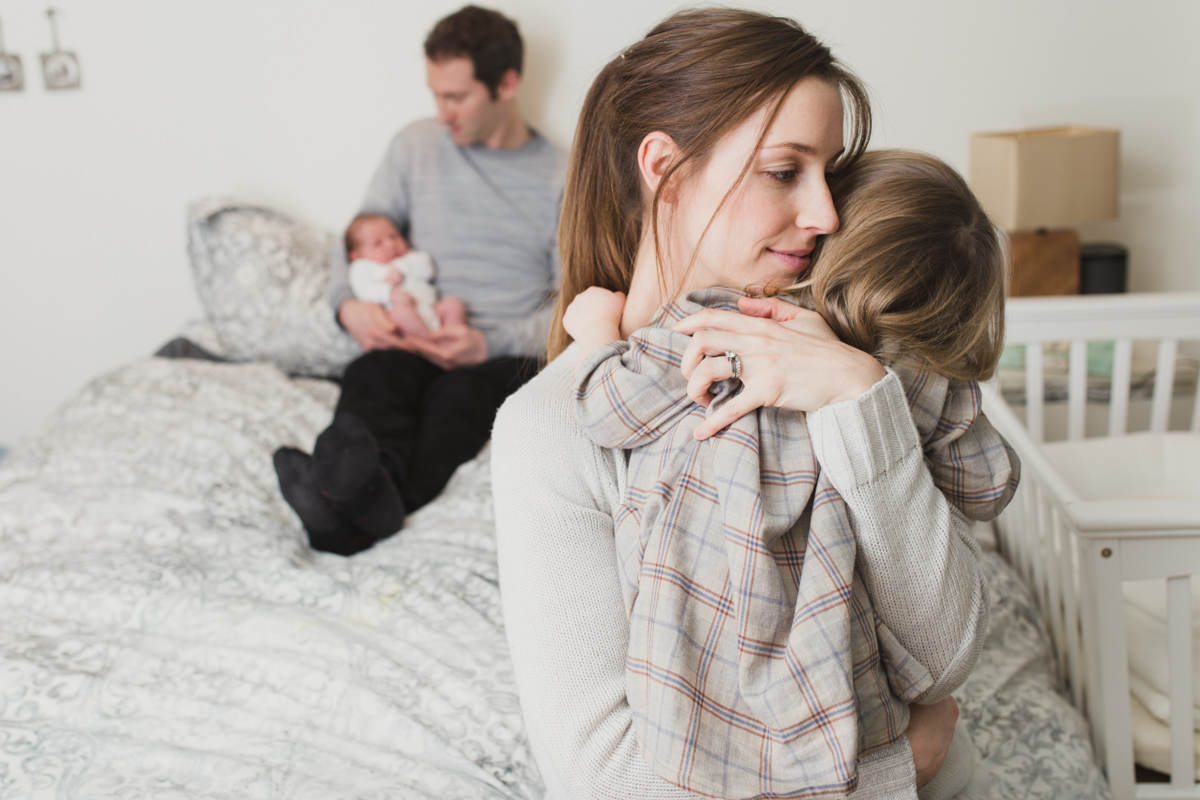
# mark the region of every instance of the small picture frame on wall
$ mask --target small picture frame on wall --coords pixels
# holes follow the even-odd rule
[[[0,91],[22,91],[24,87],[24,73],[20,58],[15,55],[0,52]]]
[[[74,89],[80,87],[80,71],[78,59],[73,52],[65,51],[55,51],[41,56],[44,77],[46,88],[51,90]]]

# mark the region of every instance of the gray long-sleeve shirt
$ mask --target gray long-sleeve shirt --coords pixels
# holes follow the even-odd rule
[[[438,270],[434,280],[440,295],[460,297],[469,309],[468,323],[482,331],[487,338],[489,358],[519,355],[535,356],[543,352],[559,286],[559,267],[556,237],[565,171],[565,154],[538,133],[523,147],[507,150],[480,146],[459,147],[435,120],[423,120],[407,126],[395,136],[369,186],[359,213],[378,213],[391,219],[413,248],[430,253]],[[342,303],[353,297],[347,278],[346,254],[339,244],[331,254],[330,302],[335,316]]]

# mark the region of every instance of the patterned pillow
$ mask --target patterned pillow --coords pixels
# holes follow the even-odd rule
[[[221,198],[207,198],[193,203],[189,209],[189,249],[194,281],[220,355],[232,361],[267,361],[291,374],[338,377],[348,363],[362,353],[357,343],[336,324],[327,302],[329,255],[333,239],[326,233],[270,209]]]

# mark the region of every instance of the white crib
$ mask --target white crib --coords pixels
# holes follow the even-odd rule
[[[1069,342],[1065,381],[1065,439],[1083,440],[1089,428],[1105,428],[1103,417],[1096,419],[1096,397],[1105,387],[1092,381],[1093,402],[1089,404],[1088,342],[1114,342],[1106,437],[1124,436],[1130,430],[1130,410],[1149,404],[1149,430],[1167,432],[1174,407],[1175,426],[1200,435],[1200,395],[1184,399],[1191,375],[1180,375],[1181,392],[1174,391],[1180,344],[1200,340],[1200,292],[1009,299],[1006,341],[1025,345],[1024,407],[1006,402],[998,380],[987,391],[986,413],[1022,457],[1023,480],[1012,505],[997,522],[1004,554],[1033,589],[1054,641],[1062,683],[1089,721],[1094,746],[1116,798],[1199,798],[1193,732],[1193,660],[1191,579],[1200,572],[1200,500],[1086,500],[1048,456],[1045,444],[1056,414],[1062,422],[1063,403],[1046,402],[1048,357],[1057,353],[1048,343]],[[1122,581],[1166,578],[1170,719],[1170,783],[1135,783],[1127,638]],[[1147,339],[1157,343],[1153,397],[1147,401],[1130,400],[1135,348],[1142,355]]]

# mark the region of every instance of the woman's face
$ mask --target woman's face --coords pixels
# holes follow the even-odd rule
[[[764,285],[785,286],[795,282],[807,267],[818,236],[834,232],[839,224],[826,181],[826,170],[843,148],[843,108],[838,88],[818,78],[807,78],[792,86],[765,135],[761,149],[754,153],[755,142],[770,109],[763,107],[719,140],[704,168],[682,180],[672,218],[670,260],[682,270],[699,241],[695,263],[682,288],[686,290],[714,286],[741,288]],[[750,168],[718,213],[718,207],[749,159]],[[711,219],[713,223],[701,241],[701,234]]]

